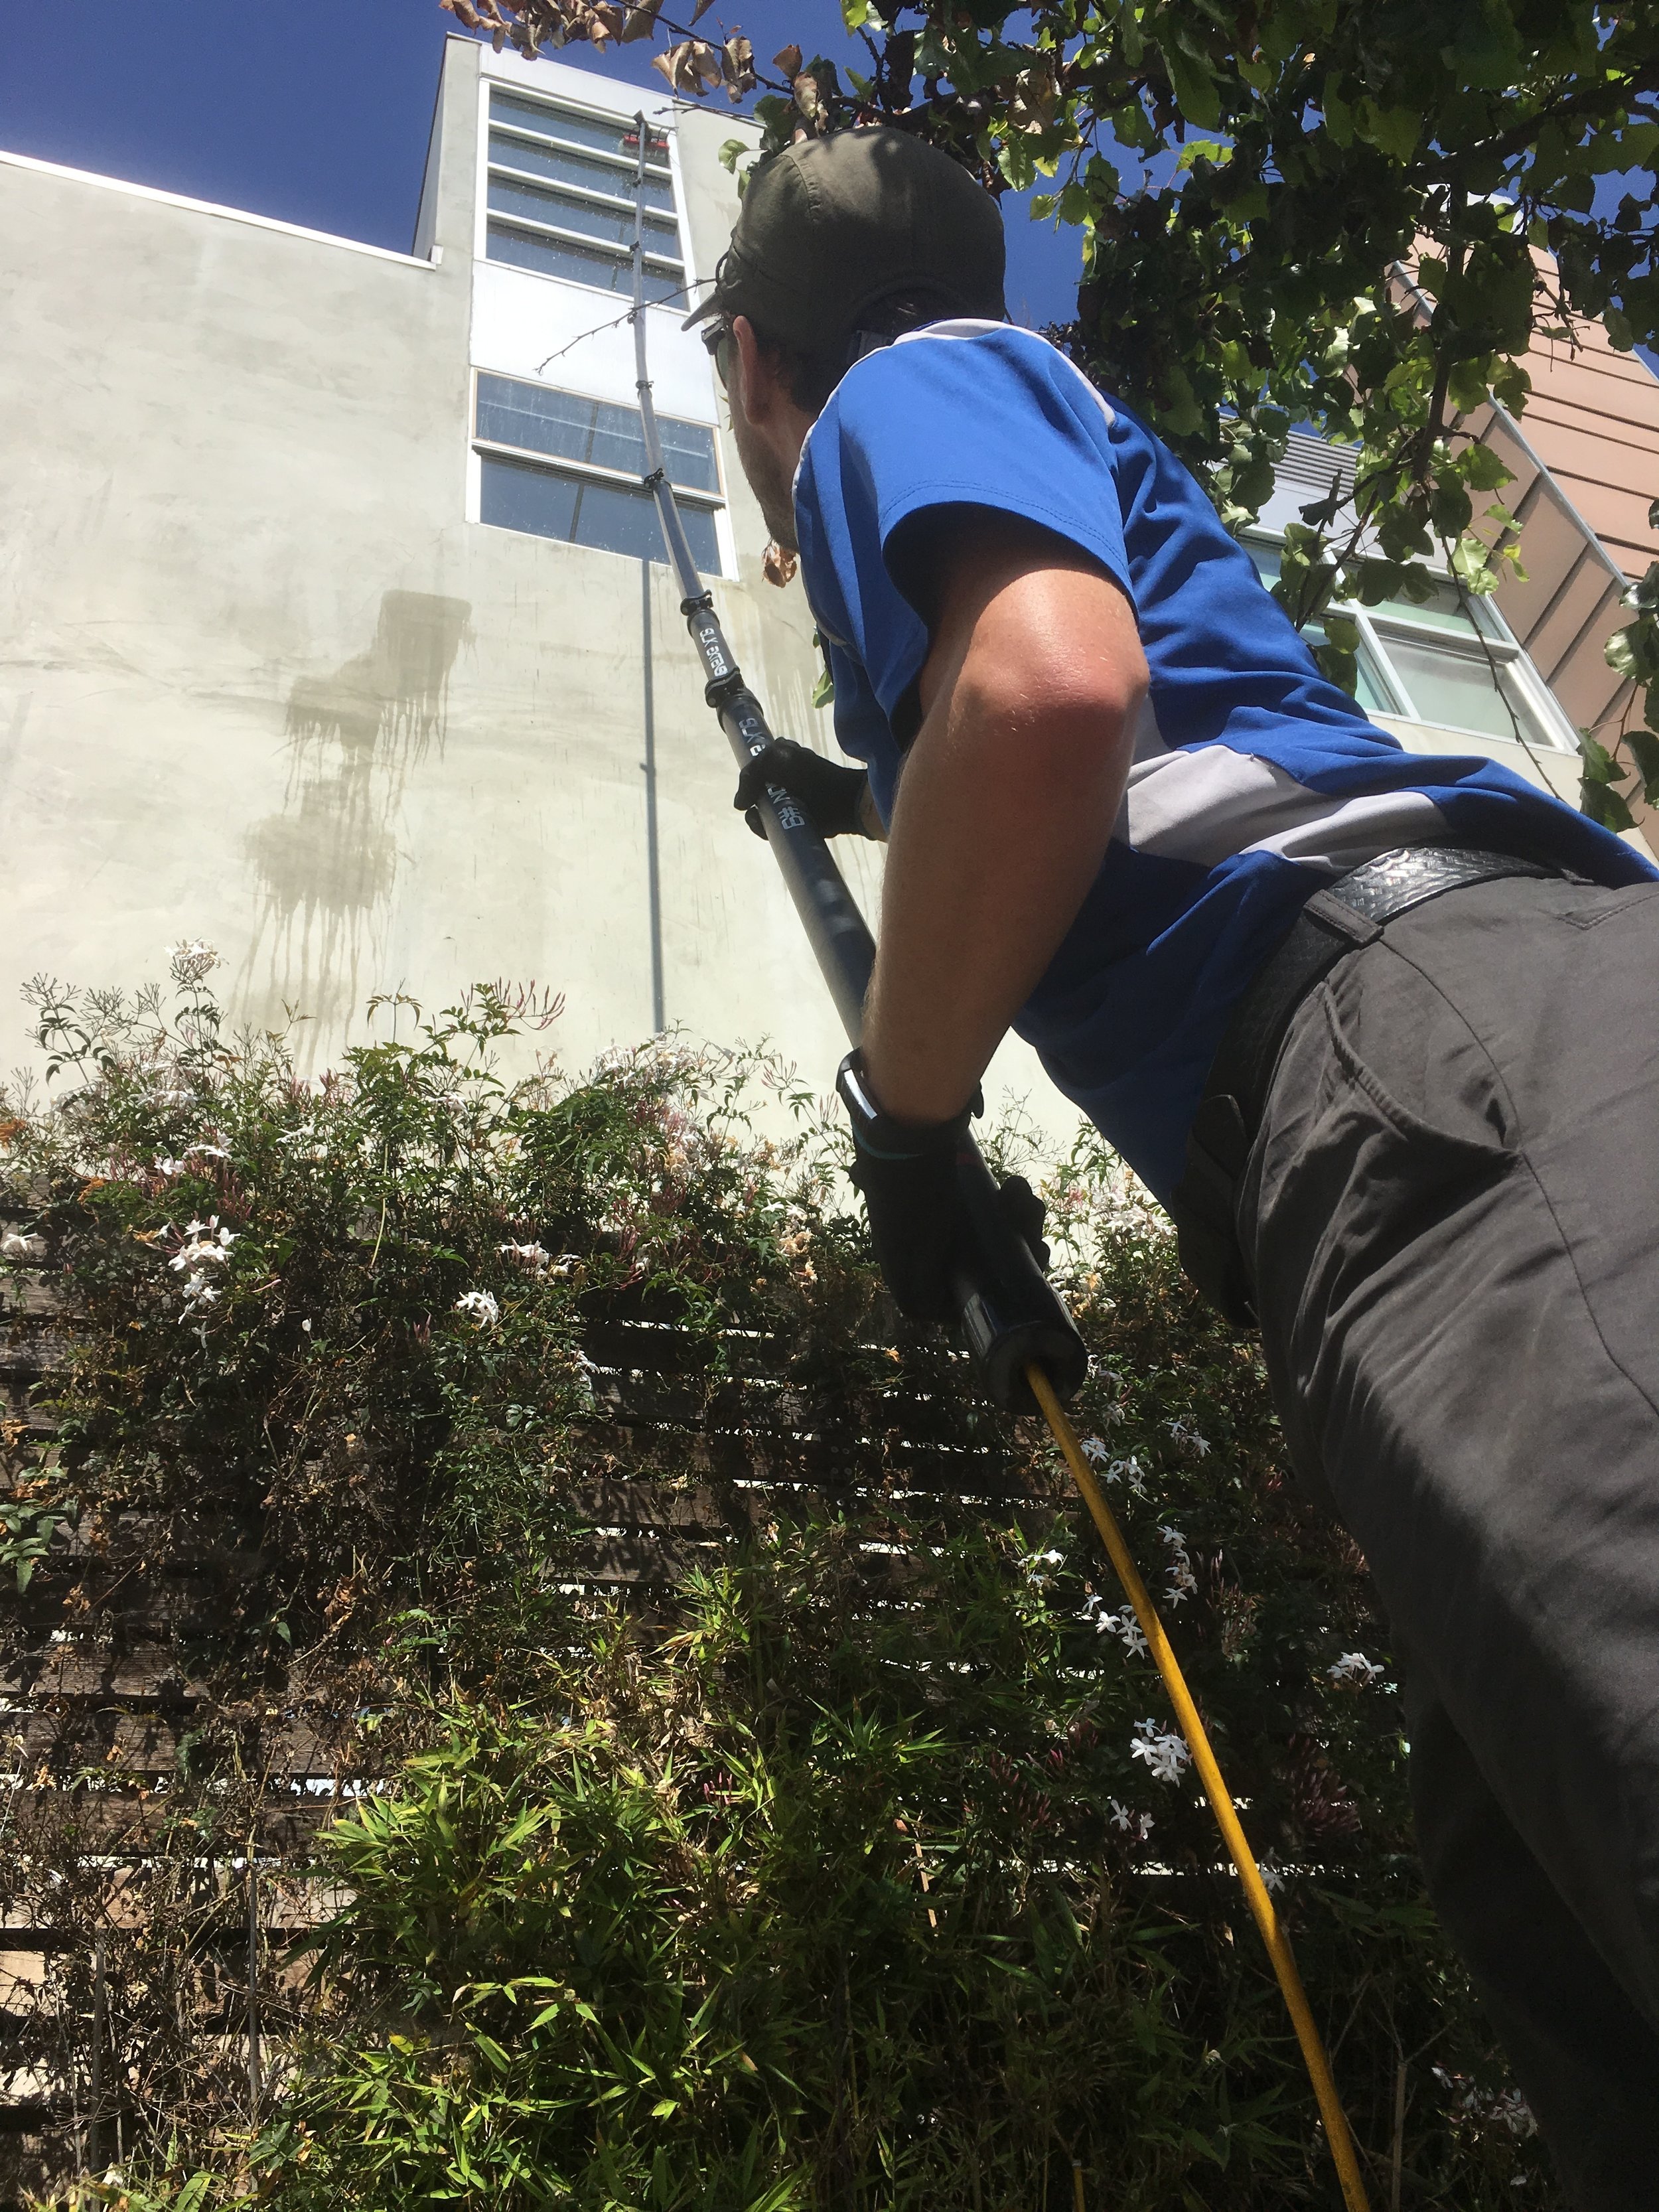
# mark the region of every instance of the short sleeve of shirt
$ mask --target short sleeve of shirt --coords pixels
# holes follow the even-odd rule
[[[860,362],[844,378],[808,437],[795,487],[796,520],[807,592],[821,629],[859,663],[890,726],[924,665],[929,640],[921,617],[895,580],[890,549],[901,525],[931,508],[971,504],[1016,515],[1054,531],[1098,561],[1132,598],[1110,439],[1111,409],[1067,361],[1031,334],[995,325],[945,325],[901,341]]]

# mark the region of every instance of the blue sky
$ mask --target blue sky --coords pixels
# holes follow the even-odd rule
[[[59,3],[46,9],[0,9],[0,147],[404,251],[410,242],[443,40],[456,27],[434,0],[391,0],[333,13],[260,0],[228,12],[211,12],[204,0],[149,0],[93,18]],[[1010,310],[1033,325],[1070,318],[1079,264],[1079,234],[1033,223],[1018,202],[1004,201],[1010,234]],[[833,56],[854,55],[834,0],[742,0],[704,15],[698,30],[744,31],[763,62],[791,38]],[[586,47],[568,48],[560,58],[663,90],[643,42],[601,61]]]

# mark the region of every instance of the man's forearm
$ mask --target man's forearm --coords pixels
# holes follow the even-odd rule
[[[1145,672],[1131,615],[1115,586],[1097,571],[1085,569],[1018,579],[994,593],[937,672],[931,702],[906,763],[890,833],[878,959],[866,1014],[863,1057],[871,1085],[888,1113],[917,1122],[946,1118],[965,1104],[1007,1026],[1048,966],[1098,872],[1121,804]]]

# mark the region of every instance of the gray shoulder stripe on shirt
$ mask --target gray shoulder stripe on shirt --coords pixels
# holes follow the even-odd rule
[[[1273,763],[1219,743],[1189,750],[1171,750],[1134,761],[1124,803],[1114,835],[1133,849],[1209,866],[1243,853],[1267,852],[1312,869],[1337,874],[1395,845],[1443,839],[1449,832],[1441,811],[1426,793],[1404,789],[1346,797],[1316,793]]]

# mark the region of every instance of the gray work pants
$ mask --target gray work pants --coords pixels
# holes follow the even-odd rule
[[[1296,1012],[1237,1191],[1239,1242],[1255,1285],[1273,1389],[1297,1474],[1334,1506],[1366,1554],[1405,1664],[1413,1801],[1430,1893],[1479,1986],[1578,2212],[1653,2212],[1659,2201],[1659,884],[1616,890],[1513,878],[1449,892],[1387,925],[1380,940],[1346,957]]]

